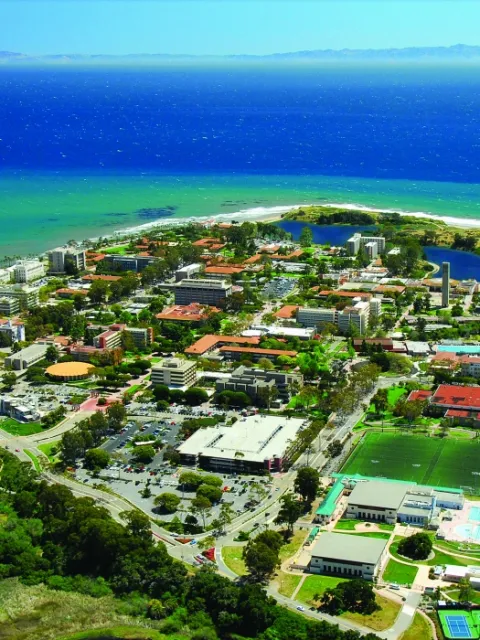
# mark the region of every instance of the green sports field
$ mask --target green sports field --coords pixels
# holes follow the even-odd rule
[[[348,474],[358,473],[366,476],[383,477],[416,482],[420,484],[458,488],[467,486],[480,491],[480,440],[453,440],[421,436],[385,433],[369,433],[361,441],[341,469],[341,473]]]

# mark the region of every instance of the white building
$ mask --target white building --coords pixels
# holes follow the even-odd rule
[[[224,280],[218,279],[197,279],[183,278],[175,287],[175,304],[180,305],[188,305],[194,302],[206,305],[221,307],[225,305],[226,300],[232,293],[232,285]]]
[[[21,322],[17,321],[13,322],[10,320],[6,321],[4,320],[0,320],[0,332],[5,333],[9,335],[12,342],[13,343],[25,340],[25,325]]]
[[[39,301],[39,288],[30,287],[24,284],[13,284],[11,285],[0,285],[0,298],[12,298],[18,301],[20,310],[28,309],[37,305]]]
[[[5,366],[17,371],[22,371],[27,369],[43,359],[47,350],[47,345],[34,344],[16,353],[12,354],[5,359]]]
[[[190,278],[195,275],[200,273],[202,266],[200,263],[192,263],[181,268],[176,271],[175,276],[176,282],[179,282],[186,278]]]
[[[48,253],[49,263],[49,273],[63,273],[71,271],[73,273],[77,271],[82,271],[86,269],[86,259],[85,250],[83,249],[73,247],[65,248],[61,247],[51,251]]]
[[[337,310],[334,308],[299,308],[297,311],[297,322],[308,327],[317,327],[325,323],[331,323],[337,326],[341,332],[346,333],[351,329],[351,326],[355,327],[360,335],[365,334],[368,328],[368,324],[372,307],[372,302],[373,298],[369,301],[364,301],[359,298],[353,298],[351,306],[347,306],[342,310]],[[372,315],[378,316],[379,308],[381,312],[381,307],[376,300],[373,304],[373,310]]]
[[[385,237],[363,236],[359,233],[355,233],[346,243],[347,247],[347,251],[351,256],[356,255],[361,247],[366,247],[367,243],[368,244],[374,243],[377,248],[377,255],[383,253],[385,250]]]
[[[372,241],[365,244],[365,250],[369,258],[372,260],[376,259],[378,255],[378,246],[377,242]]]
[[[480,377],[480,357],[477,357],[465,355],[460,358],[461,372],[462,376],[468,376],[478,378]]]
[[[346,578],[361,578],[372,581],[377,576],[388,557],[386,548],[389,541],[366,537],[362,537],[330,532],[323,532],[312,550],[312,555],[309,569],[311,573],[336,575]]]
[[[152,385],[164,385],[176,388],[192,386],[196,380],[196,362],[177,358],[166,359],[159,363],[153,365],[151,373],[151,381]]]
[[[13,268],[13,278],[16,283],[27,283],[33,280],[43,277],[45,274],[45,269],[43,263],[37,260],[22,260],[15,264]]]
[[[197,464],[204,468],[234,472],[249,472],[280,471],[295,450],[297,434],[304,425],[304,421],[300,419],[257,415],[241,418],[233,425],[228,427],[222,426],[208,427],[197,430],[189,439],[177,448],[184,464]]]

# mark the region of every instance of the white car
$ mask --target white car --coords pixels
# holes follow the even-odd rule
[[[305,611],[305,607],[300,605],[295,608],[299,611]]]

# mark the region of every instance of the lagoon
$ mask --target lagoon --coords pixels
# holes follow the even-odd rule
[[[317,244],[329,244],[332,246],[343,246],[354,233],[363,233],[368,231],[373,232],[376,228],[372,226],[328,225],[318,225],[291,220],[287,220],[276,223],[279,227],[292,234],[294,240],[298,240],[302,230],[305,226],[309,227],[312,231],[313,235],[313,242]]]
[[[480,256],[473,253],[445,248],[444,247],[426,246],[424,250],[428,260],[439,265],[443,262],[450,262],[451,267],[450,269],[451,277],[455,279],[462,280],[473,279],[480,280]]]

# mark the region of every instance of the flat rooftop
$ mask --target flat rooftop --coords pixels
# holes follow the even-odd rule
[[[388,482],[378,481],[369,481],[367,482],[358,482],[355,486],[348,500],[349,505],[355,505],[381,509],[388,509],[397,510],[401,505],[409,488],[409,485],[396,485]]]
[[[179,446],[178,450],[181,454],[194,456],[199,455],[214,458],[234,460],[240,453],[243,461],[259,462],[276,457],[282,457],[304,423],[302,419],[282,418],[275,416],[260,416],[256,415],[247,417],[238,421],[232,427],[210,427],[199,429],[185,442]]]
[[[328,532],[320,534],[320,537],[312,550],[312,556],[335,561],[343,561],[374,565],[378,564],[388,542],[387,540],[378,539],[360,536]]]

